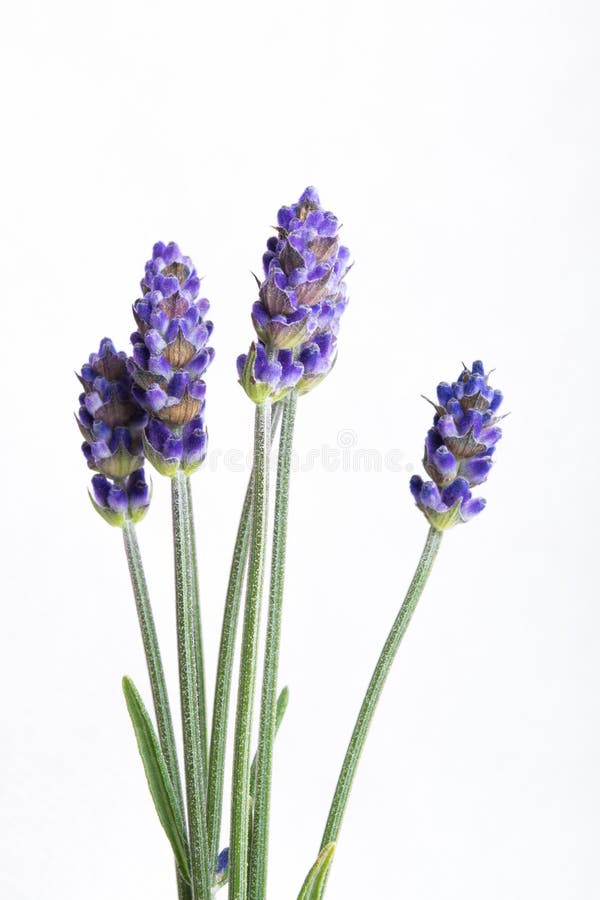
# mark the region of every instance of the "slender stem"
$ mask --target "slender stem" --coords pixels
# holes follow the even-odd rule
[[[245,494],[236,537],[230,571],[225,604],[216,674],[207,791],[207,818],[211,861],[215,866],[218,854],[223,800],[223,791],[228,715],[239,610],[249,547],[253,480],[251,472]],[[281,415],[281,404],[276,404],[272,411],[271,438],[275,431]]]
[[[177,880],[178,900],[192,900],[192,889],[190,885],[185,881],[178,868],[176,868]]]
[[[208,764],[207,729],[207,719],[204,658],[200,606],[200,597],[198,573],[196,536],[195,531],[191,482],[189,476],[185,476],[184,480],[187,493],[189,535],[190,543],[191,570],[193,583],[193,604],[194,626],[194,637],[197,661],[198,684],[197,688],[200,713],[200,746],[202,755],[204,772],[207,772]]]
[[[194,625],[193,596],[193,581],[191,569],[191,550],[189,530],[189,514],[185,476],[179,472],[171,479],[172,495],[173,537],[174,543],[178,650],[185,772],[192,886],[193,900],[211,900],[211,880],[208,852],[208,839],[203,804],[205,793],[205,777],[200,746],[200,715],[197,690],[198,680]]]
[[[330,810],[322,840],[321,849],[328,843],[337,841],[343,817],[362,749],[380,696],[402,638],[405,633],[431,570],[441,542],[442,532],[431,527],[414,575],[402,605],[381,652],[359,712],[342,767]]]
[[[123,538],[146,660],[156,719],[159,740],[168,771],[183,818],[184,808],[181,782],[171,712],[165,678],[146,579],[137,538],[135,524],[126,518],[123,528]],[[191,900],[191,890],[177,870],[178,893],[180,900]]]
[[[227,729],[227,724],[237,626],[241,596],[247,559],[250,533],[250,518],[252,502],[252,483],[250,479],[244,500],[231,565],[223,621],[219,656],[217,665],[207,791],[207,816],[211,861],[216,861],[218,855],[222,807]]]
[[[253,499],[252,506],[252,525],[248,577],[240,667],[234,748],[231,823],[230,851],[229,900],[247,900],[247,879],[250,800],[249,796],[250,778],[250,751],[254,692],[256,675],[260,614],[264,578],[268,500],[270,430],[270,401],[256,407],[255,422]]]
[[[273,534],[269,602],[263,676],[261,711],[256,770],[256,791],[251,848],[249,894],[250,900],[265,900],[266,892],[269,820],[274,741],[276,728],[277,687],[286,547],[291,456],[296,406],[296,393],[292,392],[285,398],[279,448]]]
[[[149,595],[134,523],[127,519],[123,527],[123,536],[126,554],[135,600],[148,671],[158,729],[159,742],[164,755],[167,767],[181,809],[183,812],[183,799],[173,726],[165,678]]]

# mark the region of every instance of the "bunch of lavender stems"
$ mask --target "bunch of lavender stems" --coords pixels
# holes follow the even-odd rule
[[[238,361],[238,380],[255,406],[253,463],[238,525],[224,607],[210,728],[209,723],[191,477],[206,458],[205,373],[214,355],[208,344],[212,331],[195,266],[176,244],[156,244],[142,280],[142,295],[133,306],[136,325],[130,355],[119,353],[106,337],[79,374],[83,388],[77,420],[84,439],[83,452],[93,471],[91,502],[104,519],[122,530],[151,688],[155,725],[131,679],[124,678],[123,688],[152,798],[175,858],[177,889],[180,900],[208,900],[227,883],[229,900],[266,900],[270,809],[275,738],[287,704],[287,689],[278,686],[292,446],[298,400],[330,374],[336,359],[340,319],[347,305],[345,277],[350,267],[348,250],[339,243],[337,217],[323,209],[314,188],[308,188],[296,203],[279,210],[275,235],[267,243],[258,298],[251,311],[257,339]],[[298,900],[320,900],[326,888],[330,866],[360,755],[385,681],[436,558],[444,531],[479,514],[485,502],[470,492],[487,478],[500,432],[497,413],[502,394],[490,387],[482,363],[477,361],[454,382],[438,385],[433,424],[427,435],[423,464],[430,481],[414,475],[410,487],[415,502],[430,524],[425,545],[410,585],[379,656],[356,720],[331,803],[318,854],[299,892]],[[176,618],[183,757],[180,769],[167,687],[136,530],[151,501],[143,468],[146,459],[171,482]],[[243,629],[237,677],[229,846],[221,850],[227,736],[238,627]],[[267,558],[270,455],[279,428],[270,562]],[[258,722],[258,744],[253,758],[252,738],[255,716]],[[261,648],[261,625],[266,615],[266,637]],[[262,685],[256,683],[262,649]],[[268,573],[267,612],[262,603]]]

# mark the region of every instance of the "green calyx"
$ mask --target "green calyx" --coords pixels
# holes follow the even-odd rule
[[[122,512],[106,507],[101,506],[94,498],[90,490],[88,490],[88,494],[91,504],[99,515],[111,526],[123,528],[127,522],[138,524],[145,516],[148,510],[152,496],[152,485],[150,485],[150,493],[147,504],[136,508],[130,509],[126,512]]]
[[[257,405],[262,405],[265,401],[273,396],[273,390],[269,384],[257,380],[254,375],[257,352],[256,344],[252,343],[247,356],[239,381],[249,398]]]
[[[170,459],[164,457],[158,453],[144,435],[143,439],[144,453],[147,459],[160,474],[168,477],[172,477],[176,475],[180,468],[180,461],[174,458]]]
[[[465,524],[461,514],[462,498],[459,498],[453,506],[445,512],[441,513],[428,508],[421,508],[425,516],[432,527],[441,532],[449,529],[459,524]]]

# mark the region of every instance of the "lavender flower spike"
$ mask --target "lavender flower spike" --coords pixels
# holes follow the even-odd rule
[[[206,387],[203,377],[214,356],[214,351],[207,344],[213,329],[212,322],[204,320],[209,308],[209,301],[199,297],[200,279],[191,259],[183,255],[177,244],[158,242],[154,247],[141,284],[143,296],[135,302],[133,309],[138,329],[131,337],[133,348],[129,369],[135,383],[133,390],[134,397],[150,416],[145,435],[146,456],[161,473],[171,476],[180,468],[188,475],[199,466],[205,457],[207,440],[203,417]]]
[[[269,239],[263,259],[264,279],[259,288],[259,299],[254,305],[252,315],[257,333],[268,349],[293,349],[325,328],[330,328],[336,308],[341,313],[346,304],[346,289],[343,280],[349,266],[349,251],[339,244],[337,217],[322,209],[316,189],[309,187],[304,192],[297,203],[280,209],[277,218],[277,235]]]
[[[250,397],[258,403],[267,397],[280,397],[293,388],[304,394],[315,386],[330,372],[336,359],[339,322],[347,304],[345,276],[350,266],[349,250],[338,242],[339,223],[335,215],[322,209],[316,189],[309,186],[295,204],[280,208],[277,218],[276,235],[269,239],[263,259],[264,279],[259,286],[259,300],[253,304],[252,319],[259,341],[251,352],[237,361],[240,380]],[[283,370],[283,382],[279,384],[279,364]],[[240,374],[250,359],[245,376]]]
[[[485,507],[485,499],[472,497],[470,488],[484,482],[492,466],[495,447],[502,433],[498,425],[500,418],[496,414],[502,400],[501,392],[490,387],[481,361],[474,361],[471,371],[465,367],[457,381],[451,384],[443,383],[438,384],[433,425],[426,437],[423,464],[432,481],[424,481],[418,474],[411,477],[410,488],[416,503],[433,527],[441,531],[470,519]]]
[[[127,369],[127,359],[124,353],[118,353],[110,339],[103,338],[98,352],[90,355],[89,362],[82,367],[79,379],[84,389],[79,399],[80,408],[76,418],[84,440],[82,450],[90,468],[99,473],[92,480],[92,503],[100,514],[113,525],[123,525],[126,516],[136,522],[145,514],[149,503],[149,491],[143,471],[144,455],[142,441],[143,430],[148,417],[132,396],[132,381]]]

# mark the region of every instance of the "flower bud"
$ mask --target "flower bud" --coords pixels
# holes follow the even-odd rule
[[[215,872],[214,883],[216,887],[221,887],[227,883],[229,871],[229,848],[225,848],[219,853]]]
[[[280,350],[270,359],[264,346],[261,341],[252,343],[248,354],[243,354],[238,357],[237,363],[239,382],[242,386],[251,400],[258,405],[262,404],[268,399],[275,401],[280,399],[298,384],[303,371],[302,364],[294,360],[292,352],[288,350]]]
[[[147,458],[160,473],[172,478],[180,468],[188,476],[198,469],[206,457],[208,437],[201,415],[185,424],[176,434],[161,421],[157,419],[151,419],[145,432],[144,447]]]
[[[114,482],[100,474],[93,476],[90,497],[92,503],[97,512],[111,525],[122,527],[127,519],[137,524],[145,515],[150,503],[151,491],[145,479],[143,467],[120,481]]]

